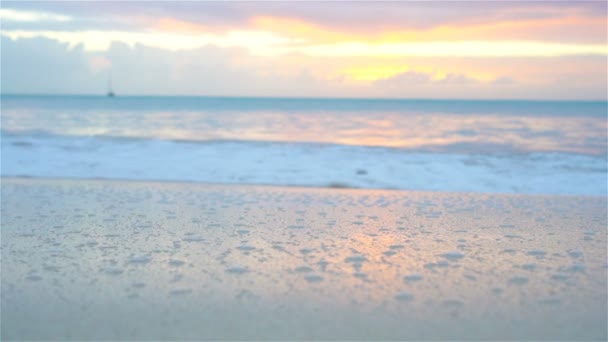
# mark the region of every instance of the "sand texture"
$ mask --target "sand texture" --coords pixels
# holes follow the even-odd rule
[[[271,187],[139,182],[46,180],[3,178],[2,183],[2,254],[1,303],[2,340],[223,340],[321,339],[326,340],[455,340],[607,340],[606,197],[571,197]]]

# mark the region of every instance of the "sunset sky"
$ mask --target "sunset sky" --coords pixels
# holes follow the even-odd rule
[[[83,94],[104,94],[110,69],[115,90],[119,95],[189,95],[339,97],[530,99],[589,99],[606,100],[608,51],[606,1],[519,2],[513,1],[478,2],[431,1],[419,2],[130,2],[3,2],[1,11],[2,93]]]

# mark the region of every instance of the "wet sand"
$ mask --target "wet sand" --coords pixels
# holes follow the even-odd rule
[[[2,237],[1,319],[3,340],[299,340],[607,340],[607,313],[606,197],[502,195],[372,190],[267,187],[257,186],[2,178]]]

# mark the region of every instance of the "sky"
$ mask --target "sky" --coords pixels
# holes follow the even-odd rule
[[[2,1],[0,10],[1,92],[7,94],[105,94],[111,74],[114,91],[119,95],[174,95],[389,98],[556,99],[606,100],[608,63],[607,1],[478,1],[320,2],[316,1],[218,2],[107,1],[103,2]]]

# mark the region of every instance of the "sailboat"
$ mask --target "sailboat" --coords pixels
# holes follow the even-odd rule
[[[112,81],[111,70],[109,74],[108,85],[108,89],[107,96],[110,97],[115,97],[115,95],[112,89]]]

